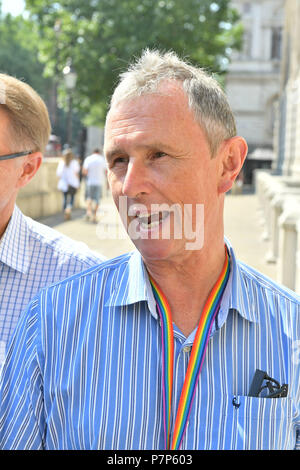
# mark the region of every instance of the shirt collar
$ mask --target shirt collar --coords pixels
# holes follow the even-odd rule
[[[129,261],[124,265],[125,267],[120,271],[116,280],[116,287],[106,304],[110,306],[119,306],[132,304],[143,301],[147,302],[150,312],[157,319],[156,305],[153,293],[145,265],[139,252],[136,250],[130,253]],[[240,264],[236,259],[234,251],[228,239],[226,237],[225,242],[227,246],[230,258],[230,274],[222,299],[218,316],[218,327],[220,328],[225,322],[230,309],[236,310],[242,317],[251,322],[258,322],[258,317],[253,308],[253,303],[250,298],[249,287],[247,283]]]
[[[29,228],[25,217],[16,205],[7,227],[3,235],[0,240],[0,261],[15,270],[25,274],[28,270],[30,262],[29,258],[28,249]]]
[[[148,303],[149,310],[154,317],[157,318],[156,305],[150,282],[145,265],[140,254],[137,250],[130,253],[128,262],[120,269],[115,281],[115,288],[112,294],[106,303],[106,306],[119,306],[128,305],[144,301]]]
[[[233,248],[229,240],[225,237],[225,241],[230,257],[230,276],[226,287],[223,296],[219,314],[219,328],[226,319],[230,309],[236,310],[242,317],[251,322],[258,322],[258,317],[257,313],[254,309],[254,302],[252,301],[251,286],[247,281],[241,262],[237,261]]]

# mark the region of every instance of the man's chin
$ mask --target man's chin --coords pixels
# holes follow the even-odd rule
[[[175,253],[174,240],[148,240],[138,239],[133,241],[137,249],[141,254],[145,262],[150,261],[161,261],[171,259]]]

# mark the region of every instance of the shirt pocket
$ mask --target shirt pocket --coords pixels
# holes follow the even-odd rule
[[[293,402],[289,397],[281,398],[261,398],[245,396],[238,396],[230,398],[232,406],[229,413],[232,418],[232,423],[234,448],[239,449],[275,450],[293,449],[295,445],[296,435],[292,417],[293,415]]]

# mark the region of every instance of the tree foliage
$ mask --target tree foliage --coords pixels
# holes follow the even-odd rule
[[[44,68],[44,64],[38,60],[39,55],[38,42],[39,38],[38,34],[34,32],[32,22],[20,16],[14,17],[10,15],[1,15],[0,9],[0,72],[9,74],[23,80],[35,89],[46,99],[49,86],[49,80],[45,79],[43,75]]]
[[[157,48],[161,50],[173,50],[190,61],[207,68],[213,72],[222,72],[230,53],[230,49],[239,47],[241,39],[241,29],[236,12],[229,7],[229,0],[154,0],[62,0],[54,2],[49,0],[26,0],[26,7],[32,18],[38,26],[40,55],[45,65],[45,75],[60,77],[66,63],[70,57],[78,76],[75,105],[89,116],[90,120],[99,123],[99,119],[104,118],[107,104],[119,74],[135,56],[139,55],[144,48]]]

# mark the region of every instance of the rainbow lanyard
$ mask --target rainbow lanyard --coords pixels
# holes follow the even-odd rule
[[[210,333],[216,315],[219,309],[220,302],[229,276],[230,267],[228,254],[226,249],[226,256],[224,265],[222,271],[207,300],[203,310],[197,330],[180,399],[175,422],[173,437],[171,448],[173,450],[179,450],[185,432],[195,393],[197,383],[202,367]],[[165,441],[166,449],[170,449],[170,424],[172,395],[173,377],[174,347],[173,331],[171,311],[167,301],[164,295],[154,280],[150,277],[158,312],[161,319],[162,331],[162,346],[163,400]]]

